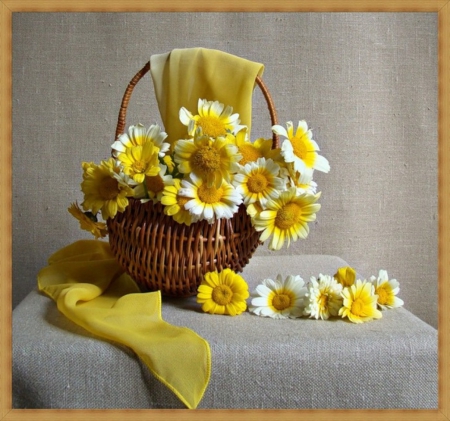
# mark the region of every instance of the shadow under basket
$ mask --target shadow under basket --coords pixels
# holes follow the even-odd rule
[[[251,218],[247,215],[245,206],[241,205],[231,219],[217,219],[211,225],[205,220],[194,223],[189,226],[177,223],[172,217],[164,214],[163,207],[160,203],[155,204],[151,201],[143,204],[138,200],[130,198],[130,202],[123,213],[119,213],[113,218],[108,219],[109,242],[113,253],[121,266],[135,281],[143,291],[153,291],[160,290],[163,295],[182,297],[195,295],[205,273],[229,268],[237,272],[241,272],[260,243],[260,232],[256,232],[251,223]]]

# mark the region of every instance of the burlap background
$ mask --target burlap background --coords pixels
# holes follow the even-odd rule
[[[90,236],[79,230],[77,223],[66,210],[72,201],[81,200],[81,161],[99,161],[108,157],[121,97],[129,80],[151,55],[178,48],[199,46],[218,49],[266,64],[264,79],[273,96],[281,123],[305,119],[313,129],[315,138],[332,167],[328,175],[317,173],[315,178],[322,193],[322,207],[307,239],[282,250],[282,254],[327,254],[340,256],[366,276],[375,275],[382,268],[399,281],[405,307],[426,322],[437,328],[437,15],[432,13],[27,13],[13,13],[13,304],[17,305],[36,284],[36,274],[51,253],[70,242]],[[140,122],[148,126],[159,119],[150,78],[146,77],[137,87],[129,111],[129,124]],[[258,92],[254,98],[253,136],[270,136],[270,123],[262,95]],[[263,245],[256,254],[271,254]],[[301,273],[305,279],[314,274]]]

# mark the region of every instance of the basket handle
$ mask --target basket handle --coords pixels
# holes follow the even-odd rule
[[[150,69],[150,61],[145,64],[143,68],[139,70],[129,83],[123,96],[118,118],[115,136],[115,139],[124,132],[125,128],[127,110],[130,98],[135,86]],[[270,115],[272,126],[278,124],[278,120],[274,104],[270,93],[267,87],[260,77],[256,75],[256,82],[261,90],[267,103]],[[272,148],[274,149],[279,147],[279,139],[277,134],[273,133]]]

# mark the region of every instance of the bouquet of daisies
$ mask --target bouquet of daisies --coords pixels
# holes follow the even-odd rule
[[[147,128],[140,124],[131,127],[112,144],[112,157],[98,164],[82,162],[83,180],[81,184],[84,199],[80,206],[75,201],[68,210],[80,223],[81,228],[91,232],[97,239],[108,235],[106,220],[125,210],[131,197],[144,202],[162,203],[165,214],[170,216],[178,223],[188,225],[204,220],[213,223],[216,219],[233,217],[240,205],[244,205],[256,231],[261,232],[260,240],[264,241],[270,238],[269,249],[280,250],[284,243],[306,238],[309,232],[308,223],[314,221],[321,205],[317,203],[320,196],[313,178],[314,169],[327,173],[330,168],[328,161],[318,153],[319,149],[306,122],[301,120],[295,128],[292,122],[287,122],[286,127],[274,124],[272,131],[283,138],[280,148],[272,148],[272,139],[259,138],[252,142],[248,137],[247,127],[240,124],[239,115],[233,109],[218,102],[199,99],[197,115],[182,107],[179,112],[180,121],[187,127],[186,137],[171,144],[165,142],[168,135],[156,123]],[[99,213],[103,221],[98,220]]]

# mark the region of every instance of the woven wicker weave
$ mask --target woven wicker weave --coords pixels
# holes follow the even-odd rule
[[[250,218],[246,213],[245,205],[241,205],[238,212],[230,219],[218,219],[211,225],[205,220],[194,223],[189,226],[177,223],[172,217],[165,215],[161,203],[155,204],[150,201],[144,204],[135,199],[131,199],[124,213],[119,213],[112,219],[108,219],[109,240],[112,251],[125,271],[136,281],[143,291],[152,291],[159,290],[165,295],[180,297],[195,295],[205,273],[211,271],[220,271],[226,268],[241,272],[260,243],[260,234],[252,227]],[[124,132],[127,108],[133,90],[136,84],[150,69],[149,61],[131,80],[124,94],[119,114],[116,132],[116,138]],[[270,95],[263,81],[257,76],[256,81],[264,96],[269,109],[272,125],[277,124],[276,112]],[[273,135],[273,148],[278,147],[278,137]]]

